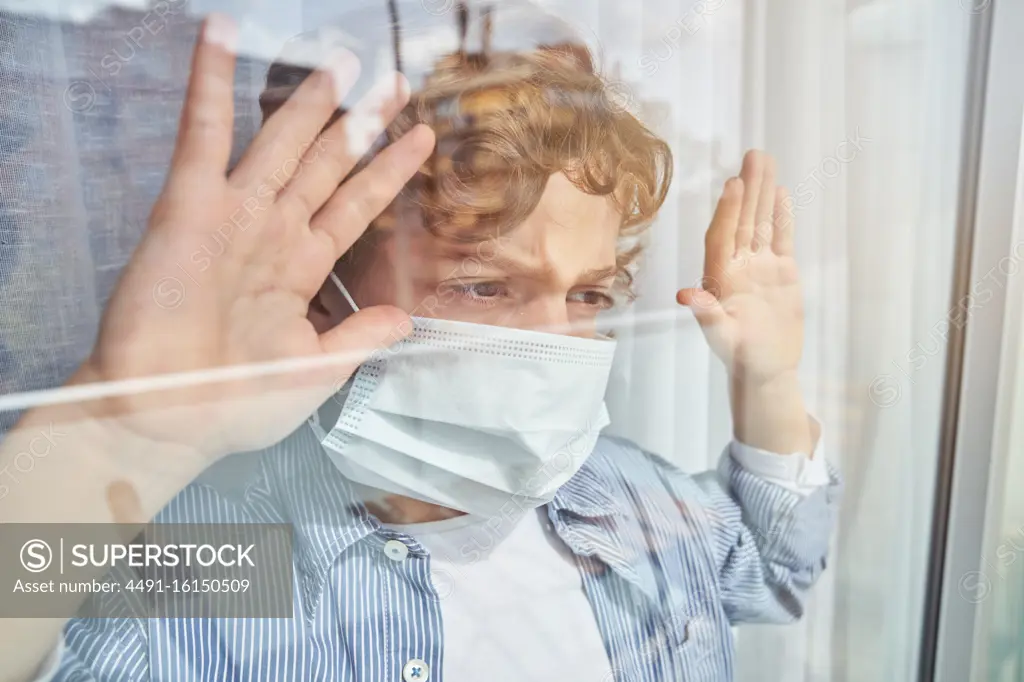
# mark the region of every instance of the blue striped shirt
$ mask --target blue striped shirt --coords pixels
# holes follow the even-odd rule
[[[348,482],[335,468],[305,424],[285,441],[265,451],[233,456],[185,489],[158,516],[156,522],[287,523],[294,527],[294,615],[291,619],[169,618],[72,619],[66,626],[57,679],[62,682],[107,682],[135,680],[370,681],[442,682],[445,645],[439,597],[431,580],[431,557],[416,538],[385,527],[356,500]],[[829,468],[829,484],[804,497],[746,471],[725,454],[717,471],[691,476],[627,441],[603,436],[581,470],[560,489],[546,510],[555,532],[574,554],[616,681],[733,680],[734,656],[731,625],[746,622],[786,622],[801,617],[807,593],[823,569],[841,488],[837,472]],[[406,560],[386,559],[383,545],[394,538],[410,548]],[[510,508],[510,519],[523,511]]]

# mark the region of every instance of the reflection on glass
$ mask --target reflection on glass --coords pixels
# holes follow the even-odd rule
[[[608,80],[604,114],[635,114],[671,148],[673,184],[662,196],[663,148],[633,126],[617,141],[604,130],[598,141],[623,147],[618,163],[597,168],[591,184],[644,161],[636,219],[661,207],[631,287],[621,287],[617,245],[569,236],[561,244],[525,240],[520,257],[552,247],[562,264],[605,259],[571,283],[489,271],[478,261],[466,277],[466,259],[481,254],[478,243],[447,244],[442,254],[427,240],[403,242],[400,265],[351,295],[361,305],[387,288],[417,316],[527,328],[501,338],[510,345],[528,342],[530,330],[561,325],[579,332],[572,357],[600,355],[589,336],[609,322],[618,344],[604,413],[595,406],[585,417],[657,454],[689,473],[713,468],[734,427],[726,372],[710,350],[693,316],[676,305],[674,293],[704,281],[705,232],[726,177],[737,173],[746,147],[765,147],[778,159],[779,177],[792,193],[807,325],[799,378],[808,409],[822,422],[823,456],[841,466],[847,478],[847,500],[824,572],[793,626],[744,626],[738,634],[735,680],[913,680],[916,665],[943,375],[955,209],[968,9],[962,4],[711,0],[704,2],[555,0],[543,4],[583,36]],[[381,56],[367,72],[403,65],[417,89],[446,87],[442,74],[461,70],[455,1],[261,3],[243,7],[221,0],[107,6],[99,0],[35,7],[6,1],[0,27],[8,39],[0,56],[0,156],[6,172],[0,180],[0,395],[59,386],[90,349],[108,299],[143,230],[166,175],[199,15],[212,10],[238,10],[242,45],[235,83],[234,164],[276,104],[263,92],[270,63],[293,36],[339,22],[355,6],[385,17],[391,9],[409,30],[396,62],[388,22],[340,24],[324,38]],[[526,646],[553,647],[566,632],[585,634],[553,651],[610,672],[587,602],[576,593],[567,599],[568,621],[495,619],[492,636],[472,618],[449,618],[445,635],[480,644],[463,650],[508,671]],[[673,619],[611,646],[617,656],[634,656],[620,678],[644,670],[696,670],[724,657],[724,648],[699,649],[702,640],[727,641],[727,630],[698,614],[688,623]],[[596,233],[602,220],[564,184],[554,194],[533,193],[556,223]],[[193,279],[229,246],[212,234],[184,255],[174,279],[191,296],[210,293]],[[425,464],[398,483],[359,468],[365,458],[349,458],[349,478],[377,491],[389,485],[434,501],[451,490],[419,490],[432,469]],[[499,574],[504,586],[525,575],[579,586],[579,576],[562,555],[546,555],[547,564],[526,559]],[[434,97],[443,134],[507,101],[491,96],[448,103]],[[1015,611],[993,614],[992,669],[1014,670]],[[490,422],[489,451],[527,457],[539,438]],[[507,48],[507,24],[473,20],[467,33],[496,54]],[[452,408],[431,393],[457,374],[434,366],[429,387],[413,384],[419,410]],[[1008,561],[995,589],[1008,609],[1017,608],[1020,561]],[[400,468],[410,432],[422,436],[425,426],[381,429],[394,442],[391,462]],[[312,309],[350,311],[349,292],[327,287]],[[336,421],[352,384],[347,384],[312,419],[318,425]],[[482,379],[501,400],[514,399],[511,374],[494,372]],[[414,680],[426,675],[427,664],[410,654],[390,674]],[[166,281],[153,290],[154,305],[174,308],[183,292]],[[459,589],[441,574],[414,576],[394,586],[435,582],[441,595]],[[455,149],[432,170],[441,175],[471,160],[455,139]],[[524,472],[495,467],[476,475],[500,487]],[[522,418],[558,417],[558,394],[537,392],[550,402]],[[1005,551],[1024,518],[1008,510],[1000,542]],[[456,596],[469,605],[503,591],[467,588]],[[508,188],[494,182],[461,198],[479,202]],[[382,543],[388,562],[404,566],[407,548]],[[674,595],[664,588],[658,599],[677,597],[699,610],[703,594]],[[464,425],[446,423],[430,431],[437,444]],[[507,142],[525,121],[515,119],[491,137]],[[435,202],[450,226],[469,217]],[[626,592],[612,601],[621,608],[647,602]],[[551,318],[551,290],[557,290],[564,319]],[[586,107],[588,93],[568,93],[566,105]],[[224,484],[245,478],[231,468],[218,471]],[[582,127],[555,131],[573,145]],[[395,230],[397,216],[385,213],[377,226]],[[0,411],[0,429],[10,428],[17,414]],[[426,532],[454,555],[462,547]],[[550,501],[551,487],[534,490],[533,500]],[[587,375],[562,382],[579,390]],[[565,112],[531,105],[549,118]],[[539,88],[535,98],[567,94]],[[475,19],[490,5],[471,3]],[[471,466],[479,449],[460,453]]]

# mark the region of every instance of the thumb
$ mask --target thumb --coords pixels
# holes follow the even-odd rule
[[[343,322],[320,335],[321,345],[325,353],[342,355],[342,362],[340,368],[347,376],[369,357],[376,352],[382,351],[405,338],[413,329],[412,321],[407,313],[395,307],[382,305],[362,309],[348,316]]]
[[[690,308],[702,329],[708,341],[714,348],[725,347],[731,336],[733,321],[725,311],[718,299],[712,293],[700,288],[685,288],[678,291],[676,297],[678,303]]]
[[[690,307],[698,321],[703,325],[707,322],[711,322],[726,315],[717,298],[711,293],[701,288],[684,288],[677,292],[676,299],[679,304]]]

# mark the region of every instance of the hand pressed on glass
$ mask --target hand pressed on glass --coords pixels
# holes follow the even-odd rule
[[[773,452],[813,452],[813,422],[806,416],[796,375],[802,352],[804,329],[802,291],[793,249],[793,207],[785,188],[775,185],[775,162],[767,155],[754,149],[745,155],[741,177],[727,180],[705,239],[705,261],[701,288],[682,288],[677,294],[678,302],[691,307],[713,352],[725,363],[730,379],[737,439]]]
[[[178,442],[183,439],[209,457],[267,446],[285,436],[331,393],[340,373],[350,373],[370,352],[398,338],[407,315],[392,307],[369,307],[335,328],[319,334],[307,318],[308,305],[337,260],[391,201],[433,148],[433,133],[419,125],[339,187],[359,159],[349,151],[346,116],[322,130],[359,70],[354,56],[335,54],[329,66],[304,82],[291,101],[267,122],[232,173],[226,174],[231,145],[235,29],[226,17],[212,16],[196,49],[194,64],[168,181],[154,208],[148,230],[109,304],[94,351],[77,376],[76,381],[112,381],[333,354],[348,356],[335,367],[277,376],[239,378],[149,394],[107,399],[100,410],[144,437]],[[230,245],[201,272],[181,276],[180,265],[205,237],[232,224]],[[408,100],[404,78],[396,74],[391,96],[379,107],[380,126],[386,125]],[[157,304],[157,283],[177,275],[185,284],[173,306]],[[160,412],[159,418],[145,416],[151,410]]]

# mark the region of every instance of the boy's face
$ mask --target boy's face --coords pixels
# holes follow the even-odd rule
[[[360,307],[391,304],[413,315],[593,337],[597,312],[611,306],[621,216],[611,198],[591,195],[576,188],[563,174],[552,175],[537,207],[521,225],[507,234],[483,242],[459,244],[432,235],[422,228],[400,230],[382,240],[374,250],[362,253],[352,268],[337,273]],[[311,307],[310,318],[319,331],[329,328],[349,314],[351,308],[330,281],[320,292],[321,312]]]

